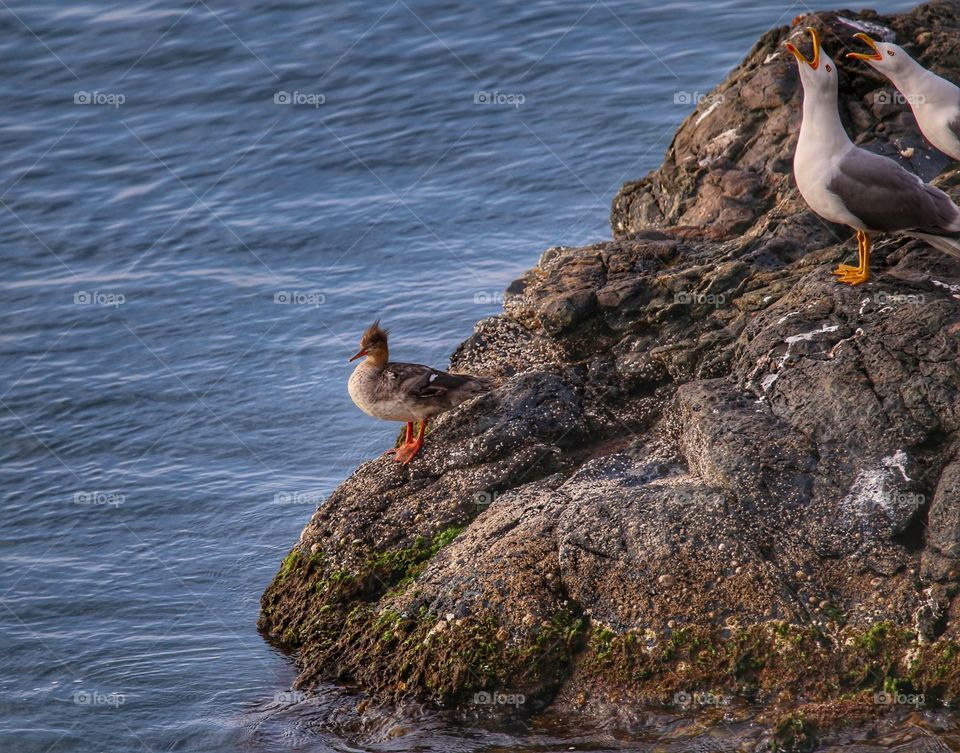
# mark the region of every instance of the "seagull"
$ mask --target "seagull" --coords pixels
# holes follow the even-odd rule
[[[378,319],[361,337],[360,349],[349,361],[365,357],[356,367],[348,381],[348,391],[354,403],[366,414],[382,420],[406,422],[406,437],[403,446],[389,450],[385,454],[393,454],[396,462],[409,463],[422,447],[426,428],[429,418],[453,408],[466,400],[489,390],[492,386],[491,380],[464,374],[452,374],[417,364],[389,362],[388,331],[380,327]],[[420,422],[419,435],[413,438],[413,424],[416,420]]]
[[[870,53],[856,52],[847,53],[847,57],[863,60],[887,78],[898,89],[912,109],[920,129],[931,144],[955,160],[960,160],[960,88],[923,67],[909,56],[901,47],[893,43],[877,42],[863,32],[853,35],[871,48]]]
[[[856,230],[858,242],[858,266],[841,264],[833,271],[841,284],[858,285],[868,281],[872,233],[883,232],[902,234],[923,240],[941,251],[960,257],[960,211],[947,194],[927,184],[892,160],[853,145],[845,131],[838,112],[838,76],[835,63],[821,47],[817,30],[808,28],[813,44],[813,58],[808,60],[790,41],[785,45],[797,60],[803,89],[803,110],[799,139],[794,158],[794,175],[800,193],[813,211],[828,221],[846,225]]]

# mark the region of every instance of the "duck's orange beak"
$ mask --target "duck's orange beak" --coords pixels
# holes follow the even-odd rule
[[[367,355],[367,351],[363,349],[360,350],[347,361],[351,362],[359,358]]]
[[[809,60],[802,54],[796,46],[789,42],[785,43],[786,48],[791,52],[800,63],[804,63],[814,70],[818,68],[820,60],[820,42],[818,32],[812,27],[806,27],[812,39],[813,49],[813,57]]]
[[[872,60],[877,61],[884,59],[874,40],[866,34],[861,32],[854,35],[854,38],[859,39],[870,47],[872,51],[868,53],[854,52],[847,53],[846,57],[868,61]]]

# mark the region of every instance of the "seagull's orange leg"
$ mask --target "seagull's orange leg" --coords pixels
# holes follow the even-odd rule
[[[406,427],[405,446],[411,444],[413,439],[413,422],[406,422]],[[398,448],[391,448],[382,454],[387,455],[393,454],[397,452]]]
[[[423,446],[425,431],[428,422],[426,419],[421,421],[418,435],[416,439],[413,443],[409,443],[397,449],[395,456],[395,461],[400,462],[405,464],[410,462],[416,455]]]
[[[833,273],[838,276],[837,282],[852,285],[859,285],[869,280],[869,262],[871,246],[870,236],[865,232],[858,229],[857,233],[858,247],[858,266],[854,267],[841,263]]]
[[[837,267],[832,274],[842,277],[859,271],[859,261],[863,246],[862,231],[857,230],[856,236],[858,245],[858,267],[841,263]]]
[[[871,246],[871,240],[867,232],[859,231],[858,235],[861,241],[859,252],[859,263],[857,269],[853,272],[843,277],[838,281],[852,285],[859,285],[869,280],[870,274],[869,266]]]

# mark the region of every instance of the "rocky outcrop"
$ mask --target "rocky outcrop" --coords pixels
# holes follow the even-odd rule
[[[481,321],[451,359],[454,369],[500,376],[501,386],[438,419],[421,456],[405,467],[380,457],[361,466],[317,509],[262,600],[261,628],[272,640],[298,650],[301,688],[325,679],[347,680],[383,699],[411,695],[463,708],[484,691],[522,699],[524,711],[577,709],[601,716],[629,702],[663,701],[709,688],[756,699],[823,699],[906,690],[949,701],[960,695],[960,265],[918,241],[886,237],[875,245],[873,280],[855,289],[835,283],[829,270],[856,254],[849,229],[823,223],[806,209],[790,177],[801,96],[795,65],[782,43],[811,23],[821,28],[824,45],[838,61],[858,29],[905,44],[922,63],[960,82],[960,4],[939,2],[900,16],[824,12],[764,35],[739,67],[683,122],[659,170],[619,191],[612,210],[613,240],[582,248],[552,248],[506,292],[503,315]],[[848,128],[867,147],[897,157],[959,198],[958,175],[919,135],[908,109],[866,65],[842,64],[842,109]]]

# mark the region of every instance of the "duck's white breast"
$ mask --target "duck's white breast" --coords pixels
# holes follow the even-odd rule
[[[380,372],[360,364],[354,371],[348,382],[348,391],[354,403],[366,414],[382,420],[401,421],[410,421],[419,420],[399,398],[384,397],[377,388],[380,376]]]

